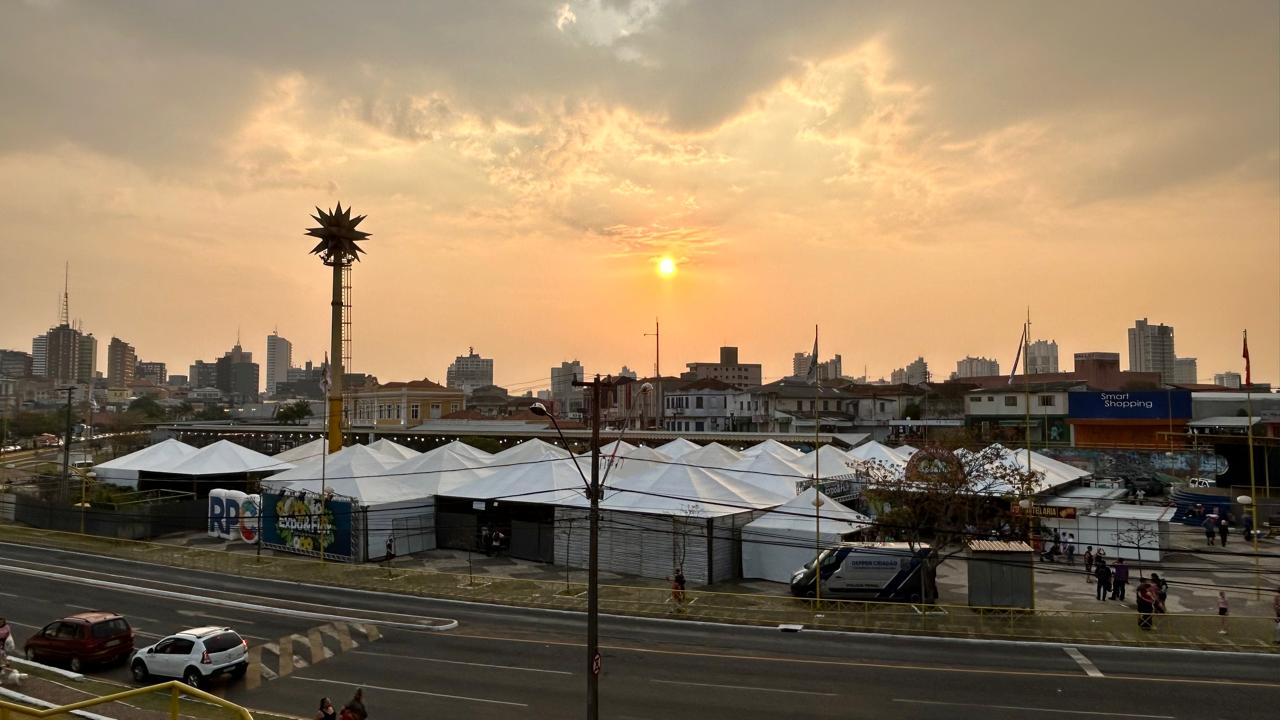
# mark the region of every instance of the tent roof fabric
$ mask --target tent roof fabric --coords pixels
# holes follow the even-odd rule
[[[105,462],[94,467],[94,472],[104,478],[121,477],[136,478],[137,472],[158,470],[198,453],[197,448],[171,438],[121,457]]]
[[[743,457],[754,457],[761,453],[767,453],[784,459],[791,460],[802,457],[803,453],[771,438],[754,445],[740,452]]]
[[[632,478],[623,478],[609,484],[601,504],[603,509],[705,518],[737,514],[776,506],[785,503],[788,497],[771,492],[719,470],[683,465],[671,465],[658,474],[648,473]]]
[[[583,499],[585,492],[584,478],[590,472],[589,465],[580,458],[567,456],[561,451],[562,455],[542,460],[525,460],[524,464],[495,468],[491,472],[455,487],[447,494],[452,497],[480,499],[503,499],[512,502],[561,504],[574,504],[575,499]]]
[[[422,454],[417,451],[388,439],[383,438],[369,444],[370,448],[389,456],[398,457],[403,460],[407,460]]]
[[[618,457],[624,456],[628,453],[636,449],[636,446],[623,440],[615,440],[601,446],[599,450],[602,457],[607,457],[611,455],[616,451]]]
[[[252,450],[226,440],[220,440],[201,449],[182,460],[166,467],[156,468],[155,472],[189,476],[228,475],[275,471],[283,469],[291,469],[293,465]]]
[[[504,465],[516,463],[569,457],[570,453],[565,449],[536,438],[525,441],[492,455],[492,462],[496,465]]]
[[[493,457],[460,441],[455,441],[430,450],[395,467],[394,473],[408,482],[414,483],[429,494],[448,495],[460,487],[496,472],[485,466]]]
[[[812,537],[816,527],[824,534],[841,535],[868,527],[872,522],[870,518],[849,508],[811,487],[792,499],[746,525],[746,529],[752,530],[799,531]],[[820,508],[814,505],[815,496],[822,502]]]
[[[700,449],[698,448],[702,447],[684,438],[678,438],[656,448],[665,455],[673,459],[677,459],[688,453]]]
[[[742,459],[742,455],[731,449],[715,442],[709,444],[675,458],[682,464],[719,469],[730,469]]]
[[[317,457],[302,462],[293,468],[272,476],[263,483],[273,487],[280,487],[293,483],[304,483],[309,490],[312,485],[319,490],[323,474],[326,487],[343,478],[357,478],[380,477],[404,462],[397,457],[390,456],[364,445],[351,445],[325,457]]]
[[[806,473],[798,467],[795,463],[766,451],[762,451],[754,456],[741,458],[733,467],[733,475],[747,482],[785,497],[795,497],[797,483],[806,479]]]
[[[837,448],[832,445],[822,445],[818,450],[806,454],[792,462],[806,475],[812,477],[816,471],[820,473],[822,479],[852,475],[864,461],[853,457],[848,453]]]
[[[907,457],[876,441],[870,441],[849,451],[847,455],[861,460],[878,461],[891,467],[905,467],[908,461]]]
[[[617,457],[607,476],[606,480],[611,480],[626,476],[633,477],[640,474],[657,472],[671,464],[672,460],[662,453],[652,448],[641,446],[625,454]],[[607,460],[602,457],[602,466]]]
[[[318,438],[308,442],[276,454],[273,457],[278,461],[293,463],[306,460],[314,457],[318,457],[325,451],[328,442],[327,438]]]

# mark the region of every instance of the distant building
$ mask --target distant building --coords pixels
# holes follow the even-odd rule
[[[633,380],[638,379],[637,373],[624,365],[618,373],[618,377],[623,378],[629,378]]]
[[[267,356],[266,369],[266,388],[268,396],[275,396],[278,383],[288,381],[288,372],[292,365],[292,343],[285,338],[280,336],[277,331],[266,337]]]
[[[189,367],[188,382],[189,386],[193,388],[210,388],[217,387],[217,373],[215,364],[197,360]]]
[[[353,410],[353,424],[380,427],[414,427],[427,420],[440,418],[463,409],[466,400],[460,390],[447,388],[427,379],[412,381],[377,384],[344,392],[345,404]]]
[[[52,378],[57,385],[64,385],[74,383],[90,383],[95,378],[97,342],[92,334],[84,334],[78,329],[68,324],[63,324],[49,330],[45,337],[43,347],[45,355],[45,377]],[[37,349],[37,343],[33,342],[33,349]]]
[[[834,380],[843,377],[842,364],[842,356],[838,354],[831,359],[824,361],[819,361],[817,375],[819,380]],[[807,378],[809,373],[811,358],[811,352],[798,352],[793,355],[792,376],[798,378]]]
[[[1055,373],[1059,373],[1059,363],[1058,346],[1056,341],[1037,340],[1028,344],[1026,348],[1027,374],[1033,375]],[[1019,367],[1014,370],[1021,370]]]
[[[1232,371],[1228,371],[1223,373],[1214,374],[1214,384],[1229,388],[1238,389],[1242,386],[1242,376],[1238,373]]]
[[[550,399],[555,403],[557,412],[562,417],[576,416],[582,413],[584,405],[581,389],[573,386],[574,381],[582,382],[584,378],[584,369],[577,359],[566,362],[562,362],[560,366],[551,368],[551,378]]]
[[[1197,384],[1197,362],[1196,358],[1186,358],[1180,357],[1175,359],[1174,366],[1174,383],[1185,384]]]
[[[477,388],[493,385],[493,358],[484,358],[474,352],[474,348],[469,348],[468,355],[456,357],[454,362],[448,367],[446,375],[446,384],[448,388],[460,390],[466,395],[470,395]]]
[[[928,381],[929,377],[929,372],[927,363],[921,356],[916,360],[909,364],[904,368],[900,368],[892,372],[890,382],[895,385],[916,385]]]
[[[48,375],[47,368],[47,335],[43,334],[33,338],[32,345],[32,369],[31,373],[33,377],[45,377]]]
[[[81,334],[80,347],[77,360],[78,369],[76,382],[90,384],[98,377],[97,364],[97,354],[98,342],[92,333]]]
[[[170,386],[179,387],[183,387],[189,385],[189,376],[180,374],[170,374],[167,381]]]
[[[166,364],[162,362],[143,362],[139,361],[136,366],[135,377],[139,380],[145,380],[157,385],[164,385],[168,384],[168,378]]]
[[[742,363],[739,358],[738,348],[731,346],[720,347],[720,360],[716,363],[695,362],[687,364],[688,370],[680,375],[683,380],[702,380],[707,379],[716,380],[738,387],[759,386],[762,382],[762,364]]]
[[[1129,370],[1136,372],[1154,372],[1159,373],[1163,382],[1168,383],[1176,382],[1174,328],[1163,324],[1151,326],[1145,318],[1135,322],[1135,327],[1128,329],[1129,353]]]
[[[134,381],[136,375],[137,357],[135,347],[117,337],[113,336],[108,346],[107,369],[107,378],[110,387],[126,387]]]
[[[260,384],[258,364],[252,361],[252,353],[244,351],[240,345],[236,345],[215,362],[215,371],[216,387],[230,398],[232,404],[241,404],[249,402],[257,402]]]
[[[33,376],[33,360],[32,355],[25,352],[10,350],[0,350],[0,377],[6,377],[12,379],[26,378]]]
[[[970,357],[958,361],[955,377],[959,379],[1000,375],[1000,369],[998,361],[982,357]]]

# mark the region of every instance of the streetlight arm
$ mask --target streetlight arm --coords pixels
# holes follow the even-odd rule
[[[572,452],[564,435],[554,415],[541,402],[530,405],[530,411],[536,415],[548,417],[551,421],[555,430],[560,438],[565,449],[583,481],[586,489],[590,495],[592,488],[591,483],[585,476],[580,465]]]

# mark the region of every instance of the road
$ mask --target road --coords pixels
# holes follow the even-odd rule
[[[209,623],[232,625],[249,639],[254,664],[245,680],[218,682],[212,690],[242,705],[310,717],[323,694],[343,703],[356,686],[364,686],[373,718],[513,718],[582,717],[585,683],[584,619],[578,614],[507,608],[227,577],[0,542],[0,610],[16,625],[20,640],[56,617],[86,608],[112,609],[127,615],[147,642],[180,628]],[[601,682],[602,718],[877,718],[1154,718],[1274,718],[1280,705],[1280,656],[956,640],[812,632],[786,633],[773,629],[608,617],[601,621],[604,670]],[[93,674],[128,682],[125,667],[94,669]],[[421,623],[450,627],[429,631]]]

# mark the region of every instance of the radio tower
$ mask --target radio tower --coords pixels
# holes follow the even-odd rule
[[[70,326],[69,317],[69,260],[64,267],[64,292],[62,296],[59,316],[60,324]]]

